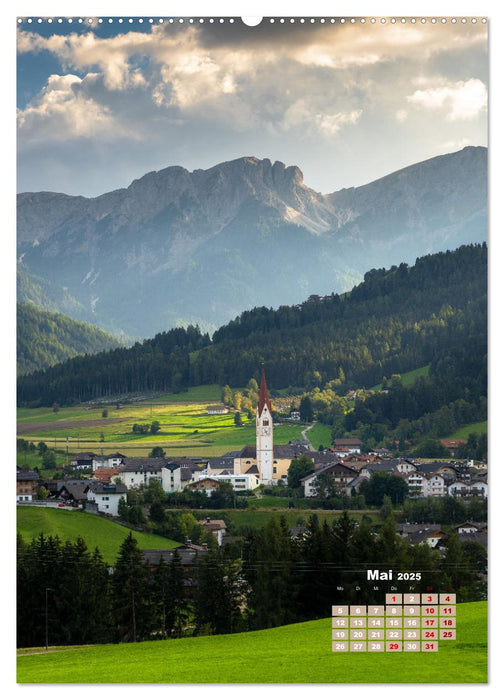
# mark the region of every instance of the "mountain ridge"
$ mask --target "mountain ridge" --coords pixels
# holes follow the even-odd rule
[[[324,195],[306,185],[299,167],[249,155],[192,172],[178,165],[147,173],[123,188],[92,198],[54,193],[19,193],[18,198],[18,257],[32,275],[56,281],[86,310],[86,320],[112,331],[145,336],[178,323],[200,323],[207,328],[220,324],[253,305],[295,303],[310,293],[341,292],[361,279],[368,268],[415,260],[419,255],[486,239],[486,147],[468,147],[463,150],[414,164],[358,188],[351,188]]]

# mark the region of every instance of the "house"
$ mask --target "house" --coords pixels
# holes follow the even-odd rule
[[[95,455],[92,460],[92,468],[94,472],[96,469],[105,468],[116,468],[120,466],[126,458],[123,454],[117,452],[107,455]]]
[[[16,475],[16,500],[18,503],[31,502],[36,498],[40,476],[37,471],[25,471],[18,469]]]
[[[478,544],[488,550],[488,534],[486,530],[485,531],[471,532],[470,533],[464,532],[458,534],[458,539],[462,544],[468,542],[474,542]]]
[[[230,457],[222,456],[224,457],[210,458],[208,461],[207,474],[211,475],[223,473],[224,471],[233,473],[234,469],[234,458]]]
[[[292,410],[290,413],[289,420],[294,421],[300,421],[300,414],[299,410]]]
[[[436,497],[444,497],[446,494],[445,478],[440,474],[432,474],[434,475],[424,477],[423,482],[422,492],[425,497],[431,496]]]
[[[75,470],[84,470],[93,469],[93,460],[99,457],[99,456],[92,452],[81,452],[72,457],[70,461],[70,466]]]
[[[191,482],[194,474],[201,474],[205,472],[205,468],[198,465],[192,460],[188,458],[175,459],[159,458],[125,458],[118,474],[122,482],[129,488],[137,488],[148,485],[152,480],[159,482],[166,493],[179,492],[183,490],[187,484]]]
[[[443,439],[439,441],[443,448],[447,450],[447,451],[451,457],[455,457],[458,450],[461,446],[467,445],[467,441],[462,439],[453,439],[451,440],[447,439]]]
[[[96,483],[88,487],[87,492],[87,497],[88,501],[95,503],[98,512],[117,517],[119,502],[121,498],[126,498],[127,488],[122,484],[112,484]]]
[[[227,406],[223,405],[209,405],[211,406],[207,406],[207,414],[210,415],[219,415],[228,414],[230,410]]]
[[[455,480],[458,476],[457,469],[453,464],[444,462],[429,462],[416,465],[417,471],[426,476],[437,474],[441,475],[445,481]]]
[[[202,525],[206,532],[210,532],[216,537],[218,545],[222,546],[223,537],[226,535],[227,529],[226,524],[224,520],[212,520],[209,516],[204,520],[197,521],[201,525]]]
[[[360,469],[359,474],[362,476],[370,479],[374,473],[378,472],[399,475],[399,472],[397,468],[398,460],[382,460],[382,461],[371,463],[365,465]]]
[[[329,476],[334,485],[339,492],[345,492],[348,486],[358,475],[357,471],[340,462],[333,462],[332,464],[326,465],[317,469],[299,481],[303,485],[305,497],[311,497],[316,496],[317,490],[317,480],[319,476],[324,475]]]
[[[119,475],[119,467],[105,467],[101,468],[97,468],[93,473],[94,479],[103,483],[108,483],[112,482],[113,478]]]
[[[486,499],[488,496],[488,485],[486,479],[482,478],[469,481],[465,481],[458,479],[452,482],[448,487],[448,495],[458,498],[466,499],[470,499],[475,496],[481,499]]]
[[[163,549],[141,550],[143,558],[151,571],[155,571],[162,560],[168,567],[172,562],[175,552],[179,555],[181,567],[184,575],[183,580],[185,590],[189,597],[193,596],[197,588],[196,566],[200,557],[206,556],[208,549],[206,545],[200,546],[192,544],[189,540],[184,544],[172,549]]]
[[[337,455],[343,457],[349,454],[354,454],[352,453],[360,454],[362,445],[362,441],[356,438],[338,438],[333,440],[333,444],[332,451]]]
[[[417,544],[426,543],[429,547],[434,548],[438,546],[442,539],[446,536],[439,524],[403,524],[398,527],[398,530],[402,537],[407,538],[411,544]]]
[[[88,479],[80,479],[78,480],[70,480],[58,482],[58,489],[56,495],[58,500],[70,503],[72,502],[77,505],[82,505],[86,503],[88,499],[88,489],[90,485],[96,483],[92,480]]]
[[[199,479],[195,479],[194,482],[189,485],[192,486],[197,484],[202,480],[211,479],[211,481],[219,483],[224,482],[230,483],[234,491],[238,492],[252,490],[256,489],[260,484],[259,474],[257,466],[255,464],[247,473],[243,474],[224,473],[211,475],[211,477],[203,476]],[[216,490],[213,487],[212,490]]]
[[[215,476],[211,477],[207,476],[199,480],[188,484],[186,488],[192,491],[205,491],[208,497],[213,491],[218,490],[219,481]]]
[[[458,534],[470,534],[478,532],[487,532],[487,523],[481,523],[465,522],[460,525],[456,526],[455,529]]]

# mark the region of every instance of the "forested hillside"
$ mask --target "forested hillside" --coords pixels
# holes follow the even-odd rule
[[[91,355],[117,347],[121,344],[118,339],[91,324],[77,321],[63,314],[49,312],[30,304],[17,304],[17,368],[18,374],[26,374],[33,371],[46,368],[78,355]]]
[[[406,264],[367,272],[364,281],[346,294],[310,299],[302,304],[273,310],[263,307],[247,311],[215,333],[212,340],[196,327],[167,331],[129,349],[119,349],[84,358],[78,357],[42,372],[36,372],[20,379],[18,397],[22,405],[66,404],[129,391],[164,390],[180,391],[189,386],[214,383],[244,386],[251,377],[259,378],[260,364],[264,362],[269,385],[272,389],[293,388],[308,390],[330,384],[339,394],[349,388],[374,385],[387,376],[430,364],[436,376],[459,370],[458,355],[464,352],[472,356],[462,361],[469,382],[480,376],[486,362],[487,284],[487,249],[485,244],[461,246],[455,251],[421,257],[411,267]]]

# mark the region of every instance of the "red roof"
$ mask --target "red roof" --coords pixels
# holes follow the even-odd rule
[[[258,404],[257,411],[259,416],[261,415],[265,405],[268,407],[270,414],[272,414],[272,408],[269,397],[265,377],[264,368],[262,369],[260,391]]]

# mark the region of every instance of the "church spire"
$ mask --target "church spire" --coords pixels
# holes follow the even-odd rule
[[[268,407],[270,414],[272,414],[272,408],[269,397],[266,382],[264,369],[263,367],[262,371],[259,397],[257,409],[257,415],[260,416],[261,415],[265,405]]]

